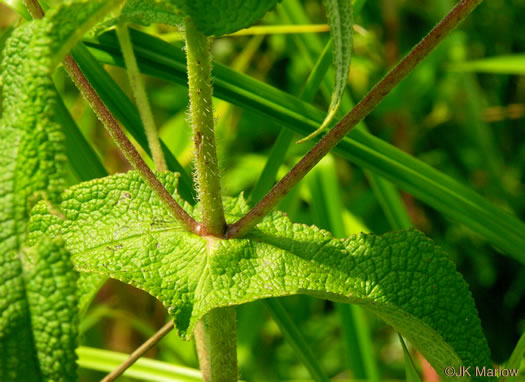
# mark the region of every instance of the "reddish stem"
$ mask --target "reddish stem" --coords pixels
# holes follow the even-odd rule
[[[321,159],[345,137],[347,133],[370,113],[412,70],[459,24],[480,4],[483,0],[462,0],[428,34],[406,55],[404,59],[387,74],[345,117],[312,148],[291,171],[276,184],[261,201],[254,206],[245,216],[229,227],[226,233],[226,238],[233,238],[241,236],[250,231]]]

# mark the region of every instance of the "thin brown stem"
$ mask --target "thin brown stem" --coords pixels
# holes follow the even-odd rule
[[[434,28],[430,33],[409,52],[407,56],[382,79],[340,122],[317,143],[286,176],[281,179],[264,198],[241,219],[229,227],[226,234],[227,239],[241,236],[250,231],[288,192],[334,147],[345,137],[347,133],[371,112],[418,64],[459,24],[480,4],[483,0],[461,0]]]
[[[201,229],[201,225],[192,218],[176,201],[166,189],[148,166],[122,130],[109,110],[105,105],[89,82],[72,56],[69,53],[64,60],[64,67],[81,93],[95,113],[126,158],[138,172],[146,183],[154,192],[172,215],[180,221],[188,231],[200,234]],[[26,7],[34,18],[43,18],[44,12],[37,0],[25,0]]]
[[[149,350],[154,346],[167,334],[174,328],[173,320],[166,324],[156,333],[134,351],[122,364],[101,380],[101,382],[112,382],[120,376],[140,358]]]

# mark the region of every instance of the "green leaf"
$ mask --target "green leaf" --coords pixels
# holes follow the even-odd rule
[[[52,241],[45,239],[29,251],[24,275],[25,281],[25,287],[31,318],[31,324],[40,368],[44,381],[76,381],[76,359],[75,350],[77,345],[78,325],[77,273],[74,271],[69,252],[65,250],[63,241],[59,239]],[[30,348],[25,348],[23,352],[28,352]]]
[[[319,128],[297,143],[302,143],[307,141],[318,135],[328,127],[336,115],[342,99],[347,82],[350,68],[353,37],[353,26],[352,3],[348,0],[323,0],[325,7],[333,42],[333,56],[335,71],[335,78],[333,91],[327,115]]]
[[[75,340],[74,328],[76,305],[71,309],[75,275],[67,263],[67,255],[57,242],[44,242],[38,248],[31,250],[35,257],[22,264],[21,260],[30,208],[41,198],[51,205],[59,203],[65,180],[63,136],[56,116],[57,97],[51,77],[57,64],[68,50],[97,19],[101,14],[119,3],[103,1],[83,1],[58,6],[43,19],[28,23],[15,30],[7,41],[1,66],[2,102],[2,118],[0,122],[0,167],[2,174],[0,181],[0,226],[2,234],[0,238],[0,329],[0,380],[13,381],[70,380],[74,377],[76,366],[71,355],[71,345]],[[50,336],[56,336],[55,341],[50,341]],[[50,207],[55,213],[60,214],[54,207]]]
[[[156,23],[177,26],[181,25],[183,22],[183,18],[178,9],[173,6],[170,2],[162,0],[128,0],[122,10],[121,15],[126,21],[146,26]]]
[[[184,13],[192,18],[199,30],[208,35],[219,36],[225,34],[232,33],[240,29],[245,28],[250,26],[276,5],[281,0],[230,0],[226,1],[218,0],[170,0],[172,4],[180,8]]]
[[[263,298],[302,294],[347,303],[356,303],[375,313],[410,340],[440,373],[448,365],[490,365],[490,356],[473,300],[467,286],[445,254],[422,234],[414,230],[391,233],[381,236],[362,234],[345,239],[335,239],[329,232],[313,227],[293,223],[280,211],[267,216],[246,238],[227,240],[198,236],[184,231],[181,225],[166,212],[161,203],[134,171],[76,185],[64,193],[61,208],[66,218],[62,220],[51,213],[46,203],[40,203],[34,208],[30,228],[32,240],[37,240],[43,234],[63,237],[71,253],[76,270],[103,274],[141,288],[162,301],[174,319],[177,330],[184,337],[189,338],[198,320],[211,309],[245,303]],[[238,219],[248,208],[242,197],[225,199],[228,223]],[[163,172],[159,177],[167,189],[180,201],[176,191],[178,175]],[[200,209],[184,204],[184,208],[198,220]]]

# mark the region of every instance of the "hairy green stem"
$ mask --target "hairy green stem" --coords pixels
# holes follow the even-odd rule
[[[250,231],[288,192],[334,147],[345,137],[347,133],[371,112],[418,64],[463,20],[480,4],[483,0],[461,0],[430,33],[409,52],[407,56],[384,77],[340,122],[317,143],[285,177],[281,179],[263,199],[243,217],[238,221],[230,226],[226,234],[227,239],[241,236]]]
[[[201,204],[203,221],[202,235],[224,238],[226,226],[222,201],[219,170],[216,152],[211,80],[211,57],[208,37],[198,30],[190,17],[186,17],[184,22],[185,32],[191,118],[195,151],[195,171],[199,189],[198,191]],[[215,309],[207,313],[199,322],[194,332],[200,366],[204,382],[230,382],[237,381],[236,326],[236,314],[235,307],[224,307]],[[219,242],[213,238],[209,238],[211,245]]]
[[[126,158],[138,172],[144,180],[174,217],[178,219],[185,227],[189,231],[199,234],[201,231],[201,225],[197,222],[180,206],[157,178],[148,166],[122,130],[114,117],[105,105],[89,82],[72,56],[69,53],[64,60],[64,66],[69,75],[80,92],[95,113]],[[45,14],[37,0],[25,0],[26,7],[34,18],[42,18]]]
[[[224,236],[226,225],[222,200],[219,169],[216,152],[212,98],[211,73],[211,57],[208,37],[199,31],[190,17],[185,17],[185,32],[190,104],[190,110],[194,144],[195,172],[199,189],[198,193],[201,204],[204,234],[220,237]]]
[[[238,380],[237,369],[237,358],[236,349],[237,345],[236,334],[236,312],[235,307],[224,307],[215,309],[206,314],[198,324],[194,332],[195,341],[201,370],[204,382],[234,382]]]
[[[152,154],[152,158],[158,171],[166,171],[167,167],[158,135],[156,126],[152,112],[146,93],[143,79],[139,71],[132,45],[130,35],[126,22],[119,22],[116,29],[118,38],[123,56],[131,88],[136,101],[137,105],[144,127],[149,146]]]

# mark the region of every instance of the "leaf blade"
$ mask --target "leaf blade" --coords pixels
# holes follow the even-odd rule
[[[333,90],[328,112],[321,125],[312,133],[298,141],[297,143],[303,143],[308,141],[322,133],[331,123],[334,119],[341,103],[347,82],[350,68],[353,37],[353,15],[352,2],[347,0],[323,0],[326,10],[333,42],[333,58],[335,70],[335,77]]]
[[[340,240],[323,230],[293,223],[282,213],[276,212],[266,218],[246,238],[230,240],[200,237],[183,231],[179,223],[173,220],[136,173],[130,172],[75,186],[66,192],[61,207],[67,219],[61,220],[50,214],[45,202],[37,205],[30,225],[31,237],[35,240],[42,234],[64,237],[78,270],[104,274],[143,289],[161,300],[168,309],[180,334],[188,338],[200,317],[215,308],[241,304],[263,298],[302,294],[348,303],[357,303],[375,313],[399,331],[416,346],[438,371],[449,365],[490,365],[490,354],[473,301],[467,286],[445,254],[422,234],[413,230],[387,234],[383,236],[363,234]],[[224,200],[229,222],[235,220],[249,208],[242,198]],[[175,194],[177,176],[165,172],[159,176],[169,191]],[[185,205],[189,213],[198,215],[198,209]]]

